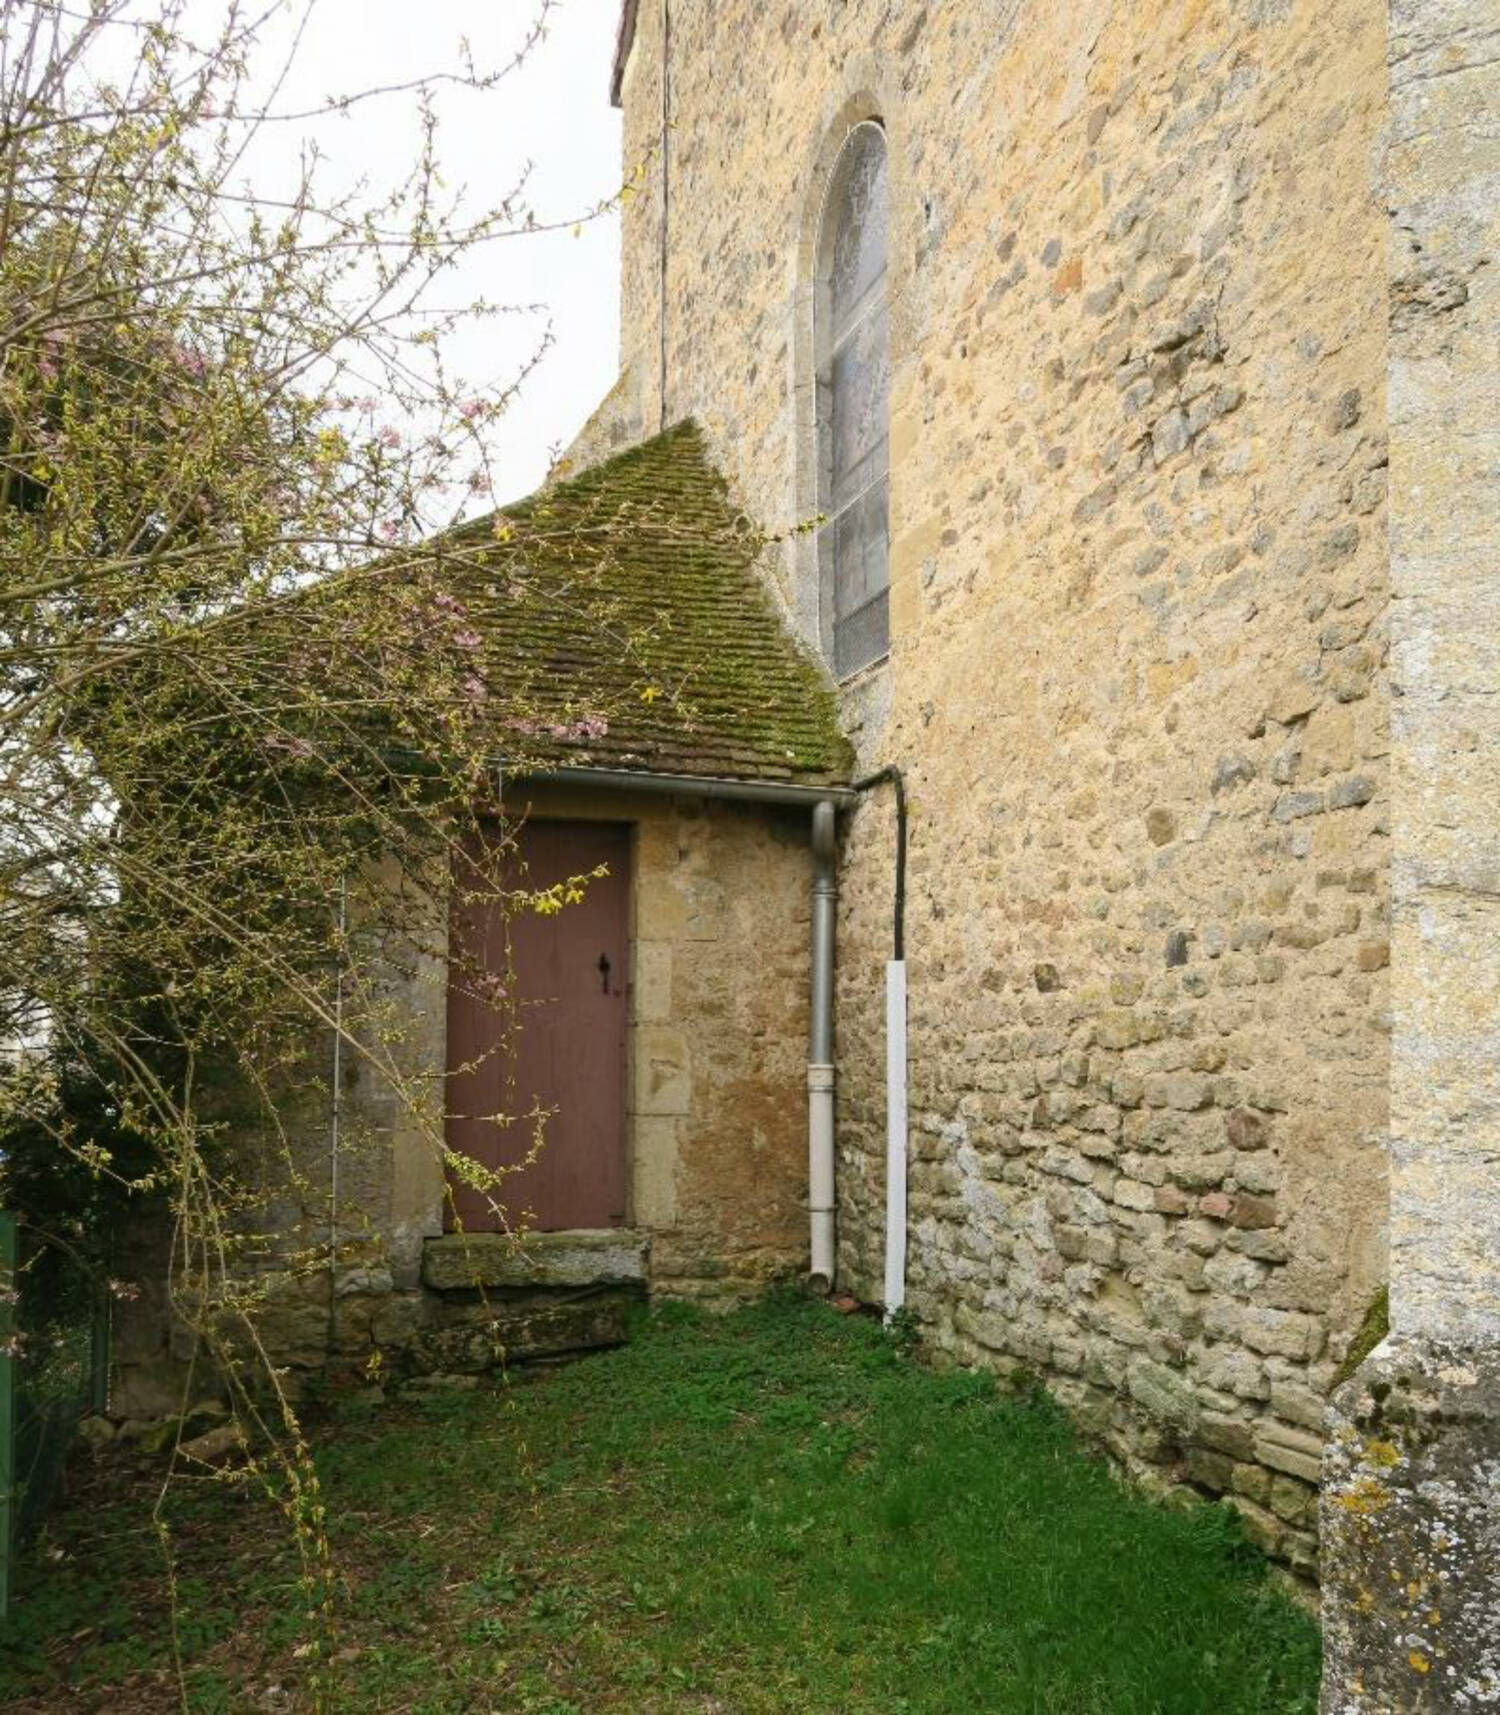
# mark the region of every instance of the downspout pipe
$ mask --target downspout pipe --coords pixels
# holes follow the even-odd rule
[[[893,787],[897,816],[895,873],[893,909],[892,958],[893,962],[904,962],[908,828],[908,808],[903,774],[899,767],[891,764],[854,782],[849,790],[855,794],[863,794],[887,783]]]
[[[904,948],[908,816],[904,779],[898,767],[889,766],[854,783],[859,793],[889,782],[894,789],[897,820],[892,955],[886,966],[886,1202],[884,1280],[884,1315],[887,1325],[904,1306],[906,1294],[908,1122],[907,978]]]
[[[811,978],[809,1056],[807,1072],[809,1124],[809,1195],[811,1252],[810,1277],[815,1290],[830,1291],[834,1278],[835,1213],[833,1011],[834,947],[837,892],[836,869],[836,806],[827,798],[815,806],[812,817],[812,848],[814,859],[811,912]]]

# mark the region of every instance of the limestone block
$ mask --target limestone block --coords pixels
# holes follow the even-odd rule
[[[672,1017],[672,946],[666,942],[638,940],[633,949],[633,988],[635,1017],[641,1023],[660,1023]]]
[[[1316,1486],[1321,1478],[1322,1440],[1320,1436],[1266,1420],[1258,1426],[1255,1447],[1257,1460],[1263,1465],[1288,1473]]]
[[[423,1284],[436,1291],[474,1290],[480,1287],[528,1287],[643,1286],[647,1279],[649,1239],[645,1233],[622,1228],[523,1234],[520,1238],[498,1233],[450,1234],[427,1242],[423,1259]]]
[[[425,1331],[411,1347],[406,1358],[419,1373],[478,1375],[504,1363],[622,1344],[628,1336],[629,1315],[635,1295],[625,1290],[556,1302],[499,1303],[486,1308],[483,1318]]]
[[[658,1025],[643,1025],[635,1032],[632,1106],[637,1115],[686,1115],[692,1111],[694,1093],[691,1052],[688,1035],[684,1030]]]
[[[685,936],[688,913],[687,901],[674,875],[648,871],[637,878],[635,888],[636,935],[640,941],[672,942]]]
[[[679,1121],[675,1118],[638,1115],[633,1124],[633,1146],[631,1160],[633,1217],[639,1228],[658,1230],[673,1227],[678,1219],[677,1177],[679,1165]]]

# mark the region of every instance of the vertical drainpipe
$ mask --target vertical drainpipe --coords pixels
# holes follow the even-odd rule
[[[811,908],[811,1012],[808,1068],[809,1140],[809,1199],[811,1234],[811,1282],[826,1292],[833,1285],[835,1236],[833,1006],[834,943],[837,889],[835,869],[835,805],[826,799],[815,805],[812,820],[812,847],[815,864]]]
[[[886,1238],[884,1280],[884,1319],[888,1325],[905,1304],[907,1233],[907,1003],[905,958],[895,957],[886,966],[887,1114],[886,1180]]]
[[[863,792],[885,783],[893,787],[896,810],[896,844],[891,956],[886,967],[886,1162],[884,1314],[887,1325],[906,1302],[908,1110],[907,978],[904,947],[908,813],[904,778],[900,769],[892,764],[854,783],[854,791]]]

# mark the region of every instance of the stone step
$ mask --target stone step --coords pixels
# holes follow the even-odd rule
[[[519,1237],[500,1233],[455,1233],[425,1241],[421,1274],[426,1287],[442,1292],[487,1288],[646,1287],[649,1241],[647,1234],[630,1229],[582,1229],[528,1234]]]

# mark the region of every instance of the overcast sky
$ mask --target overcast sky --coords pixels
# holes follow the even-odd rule
[[[544,306],[537,317],[488,319],[447,344],[448,366],[477,388],[503,383],[522,365],[549,317],[557,339],[515,405],[493,430],[500,501],[531,491],[545,475],[553,448],[567,443],[617,376],[619,218],[613,213],[573,231],[503,239],[473,254],[463,280],[444,288],[444,304],[475,299]],[[528,197],[540,221],[572,220],[615,194],[621,178],[620,116],[607,99],[619,0],[560,0],[542,42],[524,66],[486,94],[449,88],[439,91],[440,145],[448,187],[465,189],[476,211],[500,200],[528,161],[534,163]],[[479,65],[499,64],[515,53],[537,13],[533,0],[318,0],[278,106],[285,111],[457,65],[460,38],[467,37]],[[417,137],[415,97],[396,94],[310,126],[335,184],[367,174],[375,186],[400,180]],[[281,57],[307,0],[292,0],[265,32],[265,67]],[[190,0],[189,17],[208,25],[223,15],[223,0]],[[275,174],[275,163],[251,164],[256,183]],[[281,148],[295,143],[289,128],[278,128]]]

